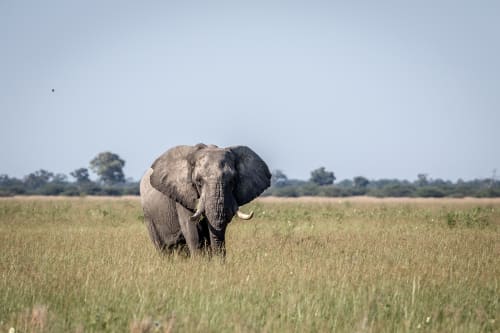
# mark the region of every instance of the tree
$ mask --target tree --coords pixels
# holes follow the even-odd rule
[[[352,180],[348,179],[344,179],[336,184],[336,187],[341,188],[343,188],[348,189],[353,187],[354,186],[354,182]]]
[[[51,183],[62,185],[63,185],[67,184],[68,180],[66,175],[61,173],[56,173],[51,180]]]
[[[275,186],[278,187],[286,185],[288,178],[281,170],[274,170],[272,173],[271,182],[271,186]]]
[[[334,182],[336,178],[333,172],[327,171],[326,171],[324,167],[321,167],[317,169],[312,171],[310,181],[316,184],[321,186],[328,185],[332,185]]]
[[[428,174],[422,173],[421,173],[417,175],[417,179],[418,178],[415,183],[418,186],[424,186],[428,185],[429,181],[428,180]]]
[[[30,175],[25,176],[24,181],[25,186],[29,189],[37,189],[47,184],[54,176],[54,174],[43,169],[34,172],[29,174]]]
[[[353,178],[354,186],[355,188],[362,189],[366,189],[366,188],[370,182],[369,181],[367,178],[360,176]]]
[[[22,185],[22,181],[19,181],[21,180],[15,178],[11,178],[6,174],[1,174],[0,177],[0,187],[9,187],[15,185]]]
[[[121,183],[125,181],[123,170],[125,163],[118,155],[110,152],[102,152],[97,155],[90,163],[90,167],[92,171],[99,175],[100,179],[104,184],[111,185]]]
[[[83,184],[88,183],[90,182],[88,169],[86,168],[79,168],[70,173],[71,176],[77,180],[75,181],[79,184]]]
[[[22,180],[15,178],[11,178],[7,175],[6,174],[2,174],[1,176],[0,174],[0,196],[11,195],[21,194],[25,193],[25,186]]]

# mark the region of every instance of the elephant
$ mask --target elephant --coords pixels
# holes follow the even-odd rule
[[[252,218],[253,212],[246,214],[240,211],[239,207],[249,202],[261,194],[270,184],[271,174],[265,162],[247,146],[237,146],[222,148],[212,145],[198,144],[194,146],[185,145],[173,147],[157,158],[141,179],[140,186],[140,194],[145,223],[154,246],[162,253],[170,254],[176,251],[184,251],[189,255],[208,253],[226,257],[225,234],[227,226],[235,215],[246,220]]]

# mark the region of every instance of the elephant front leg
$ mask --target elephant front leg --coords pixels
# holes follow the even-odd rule
[[[177,203],[177,211],[179,219],[179,223],[186,242],[188,246],[189,250],[192,255],[197,255],[202,254],[203,250],[207,247],[207,241],[206,237],[203,237],[202,229],[202,225],[203,221],[197,222],[191,221],[191,217],[193,213],[186,209],[181,205]]]

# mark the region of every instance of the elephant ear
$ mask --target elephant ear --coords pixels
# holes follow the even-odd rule
[[[205,147],[205,145],[200,144],[195,146],[179,146],[172,148],[159,157],[152,165],[153,172],[150,177],[150,183],[154,188],[191,210],[195,210],[198,197],[198,193],[191,180],[191,173],[192,169],[191,156],[197,151]]]
[[[241,206],[249,202],[261,194],[264,190],[270,186],[271,174],[266,164],[256,153],[246,146],[236,146],[229,148],[236,157],[235,164],[238,174],[238,182],[235,187],[234,194],[238,205]]]

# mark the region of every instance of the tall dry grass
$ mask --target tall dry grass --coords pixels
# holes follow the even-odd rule
[[[421,202],[410,201],[322,200],[273,201],[269,199],[254,202],[244,209],[254,209],[256,217],[251,221],[234,220],[228,228],[226,260],[202,258],[162,257],[155,252],[142,221],[140,206],[136,197],[118,200],[85,198],[55,200],[31,199],[0,199],[0,331],[33,332],[279,332],[283,331],[342,332],[499,332],[500,308],[500,203],[462,200]]]

